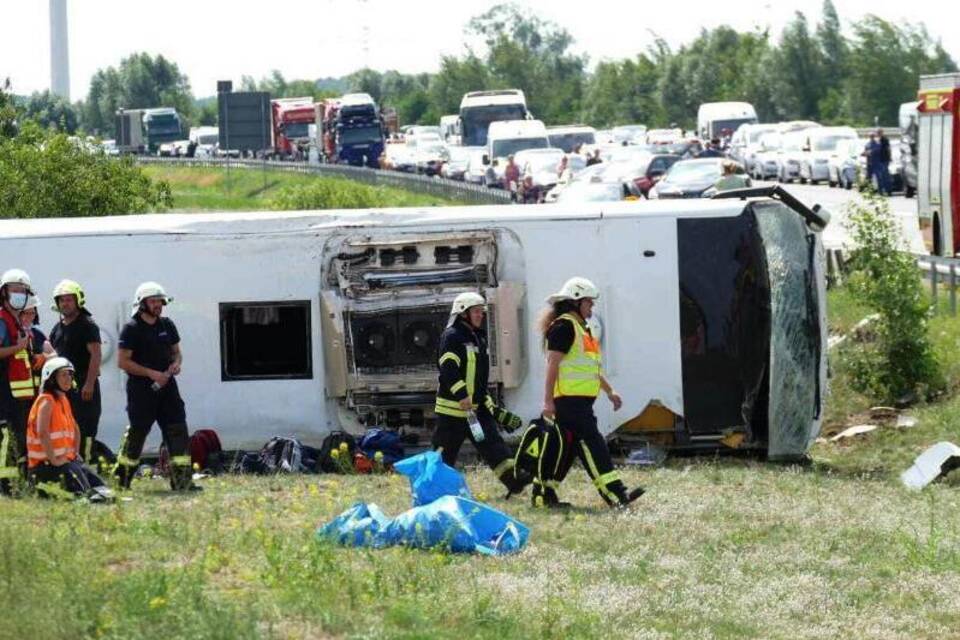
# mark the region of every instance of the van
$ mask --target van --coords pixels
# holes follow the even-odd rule
[[[726,135],[731,135],[743,124],[758,122],[756,111],[752,104],[745,102],[716,102],[701,104],[698,110],[697,123],[697,131],[699,136],[705,140],[724,137],[724,132],[730,132]]]
[[[504,159],[522,150],[549,148],[550,144],[546,128],[543,122],[539,120],[513,120],[490,123],[488,131],[487,156],[487,164],[494,159]]]

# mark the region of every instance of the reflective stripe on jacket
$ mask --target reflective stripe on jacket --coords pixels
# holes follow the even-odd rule
[[[485,339],[482,333],[474,331],[458,318],[452,326],[446,329],[440,338],[438,363],[439,377],[435,408],[435,413],[460,418],[466,418],[467,412],[460,408],[460,401],[468,397],[474,410],[482,404],[486,406],[487,385],[489,377],[489,360]]]
[[[32,468],[49,461],[37,428],[37,417],[41,406],[45,403],[51,403],[52,410],[48,432],[48,437],[55,456],[62,456],[69,460],[76,460],[78,444],[76,440],[76,422],[73,415],[68,397],[64,394],[42,393],[33,404],[28,418],[27,431],[27,448],[28,466]]]
[[[572,396],[585,397],[595,397],[599,395],[601,388],[602,356],[599,342],[582,323],[579,317],[566,312],[554,321],[566,320],[570,322],[575,332],[575,338],[572,345],[559,364],[557,380],[554,386],[554,397]]]
[[[35,389],[32,371],[32,362],[29,352],[25,349],[10,356],[6,359],[6,374],[12,396],[19,399],[29,399],[35,396]],[[5,309],[0,309],[0,317],[6,326],[11,345],[15,344],[21,332],[21,328],[17,319]]]

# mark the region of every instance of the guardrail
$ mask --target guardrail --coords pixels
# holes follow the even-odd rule
[[[939,289],[941,286],[946,289],[948,296],[948,307],[952,316],[957,316],[957,294],[958,274],[960,274],[960,259],[930,255],[917,255],[917,263],[924,275],[930,283],[932,298],[932,305],[935,312],[939,309],[940,303]]]
[[[878,128],[883,130],[885,135],[889,138],[900,138],[902,135],[902,130],[898,127],[881,127],[856,128],[856,130],[858,135],[862,137],[867,137],[872,134],[875,133]]]
[[[349,179],[375,186],[393,187],[474,204],[507,204],[512,201],[510,192],[443,178],[345,165],[323,164],[310,164],[306,162],[274,161],[226,158],[175,158],[135,156],[135,161],[142,164],[219,168],[257,169]]]

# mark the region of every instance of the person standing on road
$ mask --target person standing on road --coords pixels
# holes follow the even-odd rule
[[[587,323],[599,292],[593,282],[579,276],[568,280],[559,291],[548,298],[549,307],[541,318],[540,329],[543,335],[547,354],[542,418],[559,424],[563,440],[561,460],[541,460],[541,467],[556,471],[534,480],[533,503],[535,507],[560,507],[568,505],[559,501],[555,490],[571,468],[574,454],[578,456],[604,501],[612,507],[625,507],[641,496],[645,490],[637,488],[629,492],[615,469],[605,440],[599,429],[593,406],[600,391],[605,392],[617,412],[623,401],[603,375],[600,342],[593,335]]]
[[[73,413],[79,426],[81,437],[80,450],[82,458],[89,464],[93,465],[94,444],[101,414],[101,396],[99,379],[102,356],[100,331],[86,306],[86,297],[81,285],[75,281],[64,279],[53,290],[53,310],[60,312],[60,320],[50,331],[50,341],[57,353],[70,361],[77,368],[74,376],[76,387],[67,392]]]
[[[192,481],[192,463],[188,449],[189,439],[184,403],[180,395],[176,378],[181,372],[182,356],[178,331],[172,320],[162,316],[164,306],[173,301],[157,282],[144,282],[137,288],[134,298],[132,319],[123,327],[118,342],[118,366],[129,375],[126,386],[129,425],[121,443],[116,470],[121,486],[129,490],[147,436],[155,421],[159,425],[164,442],[170,455],[171,488],[176,491],[200,490]]]
[[[488,392],[489,360],[485,331],[486,300],[479,293],[467,292],[457,296],[452,305],[448,326],[441,336],[438,351],[439,380],[435,406],[436,424],[432,440],[434,450],[439,451],[445,463],[454,467],[461,445],[467,437],[472,441],[481,457],[511,494],[522,492],[532,478],[526,473],[515,469],[514,457],[498,431],[498,423],[510,432],[522,426],[521,418],[498,406]]]
[[[34,394],[34,382],[31,361],[26,357],[30,339],[29,332],[21,325],[20,314],[27,306],[29,298],[32,294],[32,287],[29,275],[21,269],[9,269],[0,276],[0,493],[10,494],[16,480],[24,476],[26,469],[26,429],[27,417],[22,400],[32,398]]]
[[[720,140],[717,138],[713,138],[705,147],[705,148],[696,155],[696,158],[716,158],[723,157],[723,155],[719,149],[720,145]]]
[[[883,129],[878,129],[876,133],[877,144],[874,170],[877,177],[878,187],[879,192],[887,196],[892,195],[892,187],[889,166],[892,158],[889,139],[884,134]]]
[[[508,156],[507,163],[504,174],[504,188],[513,193],[517,191],[520,181],[520,167],[515,162],[514,157],[512,154]]]

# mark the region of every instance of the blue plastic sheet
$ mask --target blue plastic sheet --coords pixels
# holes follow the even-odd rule
[[[463,475],[443,462],[440,453],[433,451],[427,451],[397,462],[393,467],[397,472],[407,476],[411,484],[411,490],[414,507],[429,504],[443,496],[456,496],[473,499]]]
[[[478,553],[497,556],[519,551],[528,542],[529,530],[525,525],[505,514],[482,503],[455,496],[445,496],[427,505],[413,508],[389,520],[376,505],[356,504],[329,523],[318,529],[316,535],[320,539],[348,546],[363,546],[377,548],[399,545],[422,549],[439,548],[457,553]]]
[[[377,548],[399,545],[422,549],[437,548],[459,553],[478,553],[497,556],[516,552],[523,548],[529,538],[529,529],[517,520],[489,506],[472,499],[464,478],[459,472],[443,463],[439,454],[431,451],[398,462],[394,469],[410,478],[414,507],[390,519],[374,504],[358,503],[316,531],[317,539],[348,546],[361,546]]]

